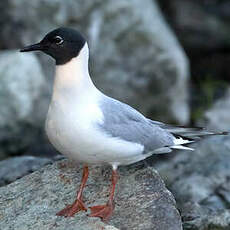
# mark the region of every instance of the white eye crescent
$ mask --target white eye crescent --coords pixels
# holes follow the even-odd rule
[[[58,36],[57,35],[54,39],[54,41],[57,45],[61,45],[64,41],[62,37]]]

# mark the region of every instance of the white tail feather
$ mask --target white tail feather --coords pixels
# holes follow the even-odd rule
[[[175,149],[184,150],[195,151],[193,150],[195,149],[184,146],[180,145],[176,145],[174,146],[170,146],[171,149]]]
[[[195,141],[191,140],[183,139],[182,137],[178,137],[180,138],[176,138],[174,141],[174,144],[176,145],[180,145],[192,143]]]

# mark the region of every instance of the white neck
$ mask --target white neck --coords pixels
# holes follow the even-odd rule
[[[87,43],[86,43],[82,49],[77,57],[71,59],[70,61],[63,65],[57,65],[56,67],[56,71],[53,90],[53,98],[55,99],[60,96],[66,95],[81,94],[84,92],[86,92],[90,93],[91,90],[95,90],[96,88],[93,83],[89,75],[88,68],[89,51]]]

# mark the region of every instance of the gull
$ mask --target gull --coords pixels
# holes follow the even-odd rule
[[[118,179],[117,167],[121,165],[128,165],[145,159],[154,154],[168,153],[175,149],[194,150],[186,145],[203,136],[215,134],[199,128],[192,128],[178,127],[151,120],[147,118],[139,112],[130,106],[117,100],[107,96],[97,89],[91,79],[88,68],[89,50],[86,40],[78,31],[70,28],[61,27],[50,32],[38,43],[28,46],[20,50],[22,52],[37,51],[41,51],[49,55],[55,59],[56,63],[56,69],[52,96],[47,116],[45,128],[48,137],[53,146],[61,153],[73,160],[84,164],[81,184],[74,202],[63,209],[56,215],[68,217],[74,216],[78,211],[87,211],[87,208],[83,201],[82,194],[88,178],[89,172],[88,165],[96,164],[101,165],[110,165],[112,168],[112,181],[109,198],[106,204],[90,207],[91,212],[90,217],[99,217],[104,221],[108,220],[111,216],[115,207],[114,198],[115,190]]]

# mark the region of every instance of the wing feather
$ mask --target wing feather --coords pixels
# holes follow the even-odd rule
[[[148,153],[160,148],[170,146],[174,144],[174,136],[166,130],[162,129],[159,125],[153,124],[139,112],[128,105],[111,98],[107,97],[101,101],[100,106],[102,110],[104,117],[104,121],[100,126],[105,132],[114,137],[119,138],[128,141],[138,143],[144,146],[144,153]]]

